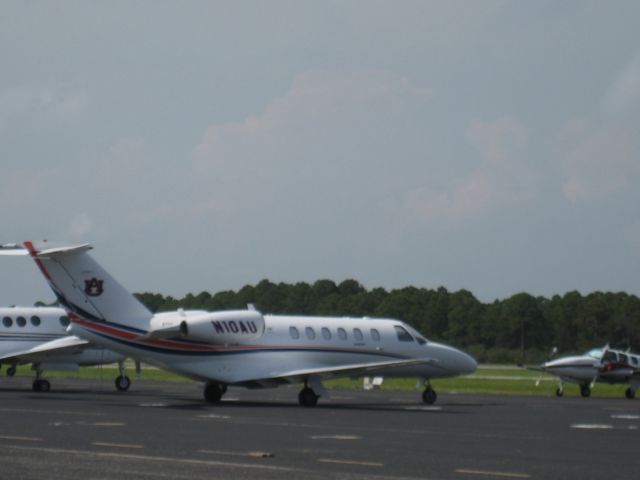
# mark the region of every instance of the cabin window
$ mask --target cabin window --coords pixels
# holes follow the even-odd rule
[[[338,331],[338,335],[341,340],[347,340],[347,334],[345,329],[343,328],[338,328],[337,333]]]
[[[636,357],[632,356],[630,356],[631,362],[632,360],[633,365],[638,365],[638,361]]]
[[[37,316],[32,316],[30,319],[32,325],[35,326],[39,326],[41,323],[41,319]]]
[[[314,340],[316,336],[316,334],[313,328],[311,327],[306,327],[305,331],[306,333],[307,338],[311,340]]]
[[[380,335],[377,329],[371,329],[370,333],[371,335],[371,337],[374,341],[379,342],[380,340]]]
[[[361,341],[363,340],[363,336],[362,331],[358,328],[354,328],[353,331],[354,337],[356,341]]]
[[[3,325],[8,328],[12,326],[13,325],[13,321],[11,317],[5,316],[3,319]]]
[[[330,331],[327,327],[323,327],[321,330],[322,335],[325,340],[330,340],[332,336]]]
[[[68,326],[70,322],[68,317],[66,316],[62,316],[60,317],[59,318],[59,322],[63,327],[67,327]]]
[[[299,339],[300,335],[298,330],[295,326],[291,326],[289,329],[290,336],[294,339]]]
[[[425,339],[419,336],[416,337],[417,342],[421,345],[424,345],[428,342]]]
[[[617,360],[617,356],[615,352],[610,351],[606,351],[604,355],[602,360],[605,361],[612,362],[616,362]]]
[[[396,332],[399,341],[406,342],[410,342],[414,341],[413,337],[407,332],[407,330],[400,326],[396,325],[394,328]]]
[[[24,327],[26,324],[26,320],[24,317],[20,316],[16,318],[16,324],[20,327]]]
[[[628,359],[627,355],[620,353],[619,356],[619,360],[621,363],[628,364]]]

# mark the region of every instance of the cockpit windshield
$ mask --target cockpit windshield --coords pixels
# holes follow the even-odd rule
[[[420,345],[426,345],[429,341],[423,337],[417,330],[411,327],[405,325],[409,331]]]
[[[586,356],[592,357],[593,358],[599,360],[601,359],[603,354],[603,350],[601,349],[593,349],[583,354]]]

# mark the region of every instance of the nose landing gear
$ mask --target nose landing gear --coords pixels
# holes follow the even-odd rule
[[[422,395],[423,402],[428,405],[432,405],[436,402],[437,398],[437,394],[430,384],[427,384],[427,386],[424,391]]]

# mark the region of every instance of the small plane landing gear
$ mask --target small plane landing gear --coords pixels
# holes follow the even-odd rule
[[[119,372],[119,376],[115,380],[115,386],[118,391],[126,391],[130,388],[131,382],[129,377],[125,373],[124,361],[118,362]]]
[[[50,382],[47,380],[38,378],[33,381],[32,388],[34,392],[49,392],[50,390]]]
[[[316,406],[319,398],[313,390],[306,386],[300,391],[298,398],[300,406],[311,407]]]
[[[15,375],[16,371],[16,365],[14,364],[7,368],[6,373],[7,376],[12,377]]]
[[[635,396],[635,390],[632,390],[630,387],[626,389],[625,393],[625,397],[628,399],[633,399]]]
[[[120,391],[126,391],[130,388],[131,382],[128,376],[123,375],[119,375],[115,380],[115,385],[117,390]]]
[[[559,385],[555,393],[557,397],[562,397],[564,393],[563,386],[564,388],[564,385],[562,381],[560,381]]]
[[[437,398],[437,394],[435,390],[430,386],[432,385],[428,385],[424,391],[422,395],[423,402],[428,405],[432,405],[436,402]]]
[[[209,381],[205,385],[203,393],[206,401],[210,403],[216,403],[220,401],[223,395],[226,391],[226,386],[214,382]]]
[[[589,385],[581,385],[580,387],[580,391],[581,395],[583,398],[587,398],[590,396],[591,392]]]

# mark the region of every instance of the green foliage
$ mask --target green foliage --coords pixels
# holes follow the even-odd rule
[[[484,304],[466,290],[451,292],[444,288],[430,289],[407,287],[388,291],[382,288],[367,289],[354,279],[346,279],[338,284],[328,279],[322,279],[310,284],[303,282],[293,284],[277,283],[264,279],[256,285],[246,285],[238,291],[222,291],[214,294],[204,291],[196,295],[189,294],[180,299],[153,293],[136,294],[137,298],[153,312],[174,310],[178,308],[212,310],[243,309],[251,302],[260,311],[267,313],[346,316],[363,316],[393,318],[407,322],[432,340],[442,340],[466,349],[481,362],[501,363],[538,362],[545,359],[553,345],[563,353],[578,352],[608,343],[623,348],[640,349],[640,298],[625,293],[597,292],[584,296],[574,291],[548,299],[520,292],[508,298]]]

